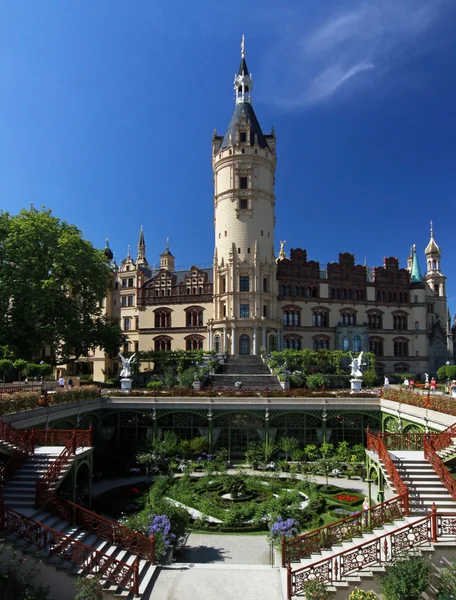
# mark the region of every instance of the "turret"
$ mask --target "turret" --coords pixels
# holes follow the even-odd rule
[[[212,139],[214,183],[214,215],[215,237],[214,272],[214,328],[224,327],[222,339],[226,340],[225,350],[234,354],[243,353],[258,354],[260,346],[266,346],[265,333],[260,334],[257,325],[265,323],[275,314],[276,291],[274,242],[275,208],[274,182],[276,162],[274,132],[268,135],[264,134],[254,111],[251,96],[253,81],[246,62],[244,36],[241,45],[241,63],[234,81],[235,95],[235,108],[225,134],[219,137],[215,130]],[[242,334],[238,332],[237,327],[242,327]]]
[[[146,257],[146,248],[143,228],[141,225],[139,239],[137,250],[137,254],[136,265],[137,267],[142,266],[149,266]]]
[[[446,295],[445,284],[446,277],[441,272],[441,264],[440,266],[441,253],[440,249],[434,238],[433,224],[431,220],[430,227],[430,240],[425,250],[427,270],[425,278],[434,295],[443,297]]]
[[[169,249],[169,241],[167,237],[165,250],[160,256],[160,268],[171,272],[175,270],[175,258],[172,254]]]

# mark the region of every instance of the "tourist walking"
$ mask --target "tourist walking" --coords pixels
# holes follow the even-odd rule
[[[61,389],[63,389],[65,385],[65,380],[63,376],[61,376],[58,381],[58,385],[59,385]]]

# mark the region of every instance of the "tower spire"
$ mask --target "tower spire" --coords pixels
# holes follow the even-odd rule
[[[234,86],[236,97],[236,104],[243,102],[251,102],[251,98],[250,96],[252,88],[252,77],[248,69],[245,57],[245,38],[242,34],[241,47],[241,60],[239,70],[237,75],[235,75]]]
[[[137,257],[136,262],[137,266],[142,265],[147,265],[146,252],[146,248],[144,234],[143,226],[141,225],[138,245],[137,250]]]

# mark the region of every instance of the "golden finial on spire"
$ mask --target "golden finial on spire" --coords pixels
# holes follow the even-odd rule
[[[245,38],[243,33],[241,43],[241,57],[244,58],[245,56]]]

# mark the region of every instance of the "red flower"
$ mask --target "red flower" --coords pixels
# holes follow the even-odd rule
[[[333,497],[338,500],[345,502],[353,502],[358,501],[360,500],[360,496],[356,495],[351,495],[342,493],[334,496]]]

